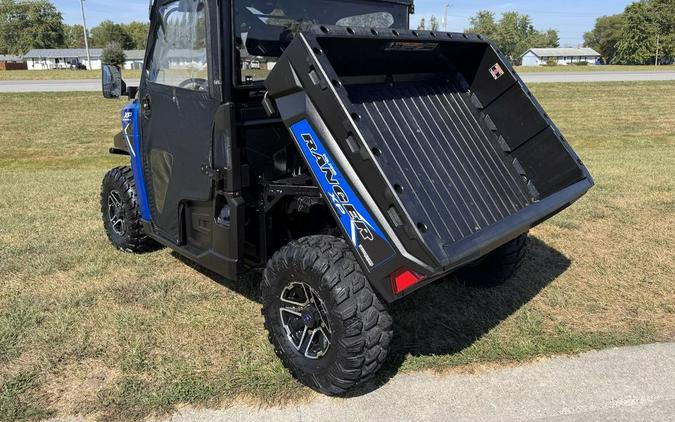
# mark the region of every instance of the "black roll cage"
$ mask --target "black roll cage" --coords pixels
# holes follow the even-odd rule
[[[245,84],[241,82],[240,74],[241,70],[240,60],[237,56],[237,49],[233,45],[237,35],[234,28],[235,4],[236,0],[220,0],[223,1],[229,1],[230,5],[229,9],[228,24],[230,26],[231,48],[232,59],[231,68],[238,70],[232,72],[232,77],[231,82],[234,87],[238,89],[252,90],[263,89],[263,81],[256,81],[252,83]],[[409,10],[407,21],[405,22],[406,29],[409,25],[409,15],[414,13],[414,0],[364,0],[373,3],[385,3],[403,5],[408,6]],[[330,0],[338,2],[342,0]],[[308,1],[306,0],[295,0],[298,1]]]
[[[208,36],[212,44],[211,54],[219,50],[222,56],[213,61],[219,64],[216,69],[209,69],[211,80],[211,94],[223,99],[231,98],[232,88],[248,90],[255,90],[262,89],[262,81],[258,81],[251,84],[242,84],[239,77],[240,65],[234,46],[234,40],[236,36],[234,29],[234,12],[235,0],[218,0],[207,2],[216,5],[215,10],[211,7],[206,7],[209,15],[210,32]],[[149,37],[153,37],[154,29],[153,16],[159,6],[176,0],[150,0],[149,9],[149,17],[151,25]],[[402,5],[409,6],[409,14],[414,14],[414,0],[367,0],[367,1]],[[145,53],[144,62],[144,70],[154,47],[154,40],[151,38]],[[219,83],[221,89],[214,89],[214,81],[229,81],[229,83]],[[226,28],[230,33],[227,44],[224,37]],[[229,57],[229,66],[226,66],[225,57]],[[228,3],[230,7],[223,7],[223,3]],[[227,15],[222,14],[227,10]],[[237,72],[232,71],[237,68]],[[409,18],[407,24],[409,25]]]

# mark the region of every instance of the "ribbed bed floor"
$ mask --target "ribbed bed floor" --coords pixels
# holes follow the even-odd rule
[[[368,146],[381,151],[380,162],[388,179],[402,187],[401,200],[408,212],[423,230],[425,240],[440,261],[445,261],[444,248],[481,230],[526,207],[529,203],[526,185],[505,154],[471,102],[469,93],[459,91],[445,81],[429,81],[397,83],[393,86],[386,84],[353,85],[348,87],[351,101],[362,106],[362,118],[372,131]]]

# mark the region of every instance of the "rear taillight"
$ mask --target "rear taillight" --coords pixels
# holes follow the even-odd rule
[[[396,272],[391,275],[392,285],[393,290],[395,294],[399,294],[406,290],[410,288],[424,279],[424,277],[408,269],[404,268]]]

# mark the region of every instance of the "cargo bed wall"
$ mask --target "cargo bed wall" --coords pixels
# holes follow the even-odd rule
[[[305,33],[290,46],[266,82],[270,95],[278,101],[282,116],[289,125],[298,119],[301,107],[288,106],[296,94],[295,102],[309,101],[319,115],[316,125],[324,125],[400,238],[418,259],[448,269],[474,259],[513,238],[580,197],[592,184],[589,174],[528,90],[493,46],[479,36],[426,32],[330,27],[321,27]]]
[[[554,125],[529,91],[489,42],[468,35],[438,33],[435,38],[427,33],[412,31],[419,35],[412,40],[393,41],[389,39],[367,38],[319,37],[317,41],[339,79],[346,85],[351,102],[367,104],[369,100],[348,86],[355,84],[375,85],[379,82],[386,82],[392,90],[397,89],[397,82],[413,81],[407,85],[412,88],[417,81],[434,80],[439,94],[460,104],[451,102],[449,109],[458,113],[467,106],[486,124],[492,134],[479,135],[484,142],[497,142],[502,150],[517,159],[523,168],[516,164],[518,171],[525,170],[527,178],[537,190],[536,200],[545,197],[583,178],[584,174],[572,150],[564,147]],[[472,121],[465,115],[455,115],[456,121]],[[416,96],[410,91],[401,95],[412,99]],[[532,144],[522,151],[517,151],[527,143]],[[368,60],[354,60],[356,56]]]

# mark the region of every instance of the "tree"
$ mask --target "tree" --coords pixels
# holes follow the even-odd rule
[[[430,30],[433,31],[438,31],[440,26],[439,23],[439,22],[436,16],[432,15],[431,19],[430,20]]]
[[[114,42],[111,42],[104,48],[101,54],[101,63],[114,65],[122,67],[126,61],[126,56],[122,47],[118,44]]]
[[[594,30],[585,35],[586,45],[597,49],[603,56],[606,62],[616,64],[655,64],[658,49],[659,62],[672,62],[675,58],[675,0],[641,0],[630,5],[626,8],[623,14],[601,18],[597,20]]]
[[[558,32],[555,30],[549,30],[545,31],[536,31],[530,35],[526,40],[525,46],[523,52],[530,48],[535,48],[560,47]]]
[[[471,27],[466,31],[469,32],[480,34],[490,39],[495,40],[497,35],[498,24],[495,19],[495,14],[490,11],[484,10],[478,12],[475,17],[470,18]]]
[[[105,20],[91,30],[92,46],[101,48],[106,46],[111,43],[115,43],[123,49],[133,49],[134,47],[133,39],[127,31],[125,27],[119,24],[114,23],[109,20]]]
[[[671,62],[675,61],[675,0],[652,0],[650,3],[652,13],[656,15],[657,32],[659,44],[659,58],[660,62]]]
[[[592,48],[599,52],[602,56],[604,63],[614,63],[617,51],[617,47],[623,36],[623,31],[625,22],[625,18],[623,14],[604,16],[597,19],[595,26],[593,30],[584,34],[585,46]]]
[[[83,25],[74,24],[76,25],[64,25],[64,42],[63,46],[66,48],[85,48],[84,35]],[[89,41],[91,45],[91,37],[89,37]]]
[[[47,0],[24,1],[14,0],[0,0],[0,51],[9,54],[22,55],[35,48],[56,48],[64,44],[64,31],[61,13]]]
[[[657,36],[659,32],[658,24],[655,15],[651,13],[649,2],[639,2],[628,6],[624,12],[625,22],[623,26],[622,37],[617,45],[617,51],[613,62],[624,64],[646,64],[653,63],[655,59]]]
[[[145,49],[147,41],[149,29],[149,24],[135,21],[125,25],[122,25],[124,29],[127,33],[131,37],[134,49]]]
[[[559,36],[557,30],[550,29],[546,31],[539,31],[535,29],[529,16],[521,14],[517,12],[507,12],[502,15],[500,21],[496,22],[494,13],[487,11],[479,11],[470,21],[472,26],[466,32],[478,33],[483,35],[495,42],[505,55],[506,55],[513,61],[519,60],[517,59],[530,48],[559,47]]]
[[[417,28],[419,30],[426,30],[426,21],[424,17],[420,19],[420,21]]]

